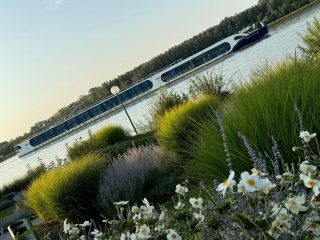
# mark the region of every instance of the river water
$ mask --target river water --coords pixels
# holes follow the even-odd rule
[[[215,72],[219,71],[227,78],[231,78],[236,82],[248,80],[251,72],[261,66],[267,64],[275,64],[288,56],[294,55],[297,50],[297,46],[301,43],[297,33],[304,33],[308,22],[311,22],[314,16],[320,17],[320,4],[293,17],[270,29],[268,36],[256,43],[240,51],[231,54],[222,61],[210,65],[197,74]],[[40,149],[20,158],[17,155],[10,158],[0,164],[0,187],[24,175],[27,171],[26,164],[28,164],[32,167],[39,165],[39,158],[46,164],[57,158],[66,158],[66,148],[71,145],[76,141],[88,139],[88,131],[94,132],[100,128],[109,124],[118,124],[131,131],[130,123],[125,115],[124,111],[118,111],[110,116],[107,116],[88,126]],[[159,91],[158,93],[152,94],[128,106],[127,109],[135,125],[144,125],[147,121],[149,113]],[[185,78],[174,84],[167,87],[170,90],[187,93],[189,87],[190,81],[194,76]]]

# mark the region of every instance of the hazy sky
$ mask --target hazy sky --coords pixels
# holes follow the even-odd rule
[[[220,22],[224,17],[233,15],[257,3],[257,0],[151,0],[4,0],[0,1],[0,128],[0,141],[9,140],[28,131],[33,124],[49,117],[62,107],[78,99],[79,95],[86,94],[88,90],[127,71],[208,28]]]

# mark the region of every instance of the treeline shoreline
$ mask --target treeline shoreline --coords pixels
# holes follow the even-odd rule
[[[51,117],[45,120],[37,122],[33,125],[28,133],[11,140],[0,143],[0,162],[14,155],[14,145],[42,130],[65,119],[111,95],[109,90],[112,85],[118,85],[123,89],[136,82],[180,59],[185,58],[238,31],[249,25],[265,20],[266,24],[273,26],[277,23],[281,22],[289,16],[293,15],[308,8],[308,6],[312,6],[319,2],[319,0],[294,0],[289,3],[284,0],[260,0],[258,4],[242,12],[231,17],[227,17],[218,24],[185,41],[180,44],[169,49],[165,52],[140,65],[132,70],[104,83],[99,87],[94,87],[90,89],[87,95],[80,96],[78,100],[61,109]]]

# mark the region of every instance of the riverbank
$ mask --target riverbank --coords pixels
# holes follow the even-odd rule
[[[16,155],[16,152],[12,152],[4,156],[1,156],[0,161],[0,163]]]
[[[285,21],[297,16],[297,15],[318,5],[320,5],[320,0],[315,0],[307,5],[288,14],[268,24],[268,28],[271,29],[275,28],[276,27],[280,24],[281,24]]]

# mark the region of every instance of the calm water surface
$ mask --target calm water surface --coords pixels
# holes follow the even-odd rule
[[[295,54],[297,47],[300,42],[298,37],[298,33],[305,33],[307,22],[311,22],[314,16],[320,17],[320,7],[319,5],[291,19],[284,22],[270,30],[269,36],[251,46],[232,54],[220,62],[207,67],[203,72],[221,71],[227,78],[231,76],[233,80],[238,82],[248,78],[253,70],[268,63],[274,64],[280,61],[286,57]],[[0,164],[0,187],[24,175],[27,171],[26,164],[29,164],[32,168],[40,164],[38,159],[42,159],[44,163],[49,163],[57,157],[62,158],[66,158],[66,147],[71,145],[80,139],[87,139],[89,130],[93,132],[108,124],[120,124],[129,130],[132,130],[128,119],[123,111],[119,111],[111,116],[106,117],[79,131],[67,136],[60,140],[20,158],[14,156]],[[142,99],[134,104],[127,107],[128,112],[136,126],[141,125],[147,122],[150,110],[156,98],[156,93]],[[191,77],[187,77],[173,85],[167,87],[169,90],[180,91],[187,93]]]

